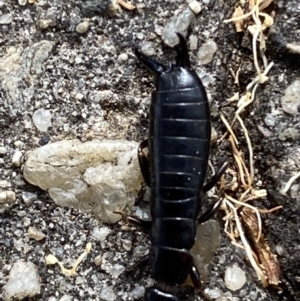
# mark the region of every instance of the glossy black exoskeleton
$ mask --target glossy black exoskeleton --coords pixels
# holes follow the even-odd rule
[[[205,89],[196,72],[191,69],[185,38],[178,34],[179,40],[177,51],[176,63],[166,67],[135,50],[136,57],[155,75],[156,83],[156,89],[152,94],[150,113],[149,139],[141,143],[138,152],[139,162],[145,181],[151,187],[151,223],[131,217],[129,221],[149,227],[152,244],[150,254],[143,259],[150,264],[152,276],[157,282],[156,286],[147,289],[144,297],[144,301],[180,301],[175,294],[169,292],[160,285],[170,286],[183,284],[189,274],[196,289],[200,291],[200,276],[189,251],[195,242],[197,224],[206,221],[211,218],[221,204],[221,200],[217,202],[199,218],[199,214],[202,206],[201,199],[201,194],[212,188],[220,178],[227,166],[226,162],[210,182],[204,185],[205,176],[207,171],[211,134],[211,126],[209,105]],[[150,165],[142,150],[149,145],[149,151]]]

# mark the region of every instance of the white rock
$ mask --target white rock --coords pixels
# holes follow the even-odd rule
[[[60,299],[59,301],[73,301],[73,297],[70,295],[63,295]]]
[[[246,282],[246,279],[245,272],[240,268],[236,265],[231,266],[233,267],[228,267],[225,272],[225,283],[227,288],[233,291],[234,291],[238,290],[242,288]]]
[[[18,0],[19,5],[24,6],[26,5],[27,1],[28,0]]]
[[[41,109],[37,109],[33,114],[33,121],[36,127],[42,132],[46,132],[49,126],[51,126],[51,120],[52,116],[49,110]]]
[[[10,24],[12,20],[12,14],[8,13],[10,14],[5,14],[0,16],[0,23],[1,25]]]
[[[38,274],[36,266],[32,262],[27,262],[17,261],[13,266],[10,272],[8,282],[4,290],[4,297],[5,301],[9,301],[15,299],[21,300],[27,297],[32,297],[38,294],[40,294],[41,290],[40,278]]]
[[[4,191],[0,192],[0,204],[7,203],[11,203],[15,202],[16,198],[16,196],[14,192],[12,191]]]
[[[119,55],[118,60],[118,61],[123,62],[127,62],[128,60],[128,55],[125,53],[123,53]]]
[[[100,266],[103,262],[102,257],[103,256],[99,255],[94,258],[94,262],[96,266]]]
[[[201,46],[197,54],[199,61],[200,64],[204,65],[209,63],[212,61],[214,54],[217,50],[217,45],[214,41],[210,40]]]
[[[5,155],[7,152],[7,151],[6,147],[2,146],[0,146],[0,153],[1,155]]]
[[[38,241],[42,240],[45,236],[45,234],[34,227],[29,227],[27,234],[27,235],[30,239],[34,239],[34,240]]]
[[[189,7],[195,14],[199,14],[201,11],[201,6],[199,2],[197,1],[193,1],[189,3]]]
[[[95,227],[93,230],[92,235],[95,239],[99,241],[103,241],[105,240],[107,236],[111,231],[108,227],[100,227],[102,228]]]
[[[121,210],[127,206],[133,205],[136,196],[141,187],[141,183],[143,182],[138,163],[137,154],[138,143],[123,140],[109,141],[90,141],[83,143],[77,140],[67,140],[48,144],[33,151],[29,156],[24,168],[24,176],[27,181],[45,190],[48,190],[51,197],[56,203],[62,206],[67,206],[94,213],[100,220],[113,223],[121,219],[121,215],[112,213],[115,210]]]
[[[168,21],[166,23],[163,29],[162,34],[162,38],[165,44],[171,46],[169,47],[174,47],[179,41],[178,37],[176,33],[180,33],[184,36],[186,36],[187,31],[190,25],[193,20],[195,15],[194,14],[189,8],[186,8],[176,16],[174,16]]]
[[[18,150],[16,150],[13,155],[12,159],[12,163],[16,166],[19,167],[21,164],[22,152]]]
[[[154,55],[155,51],[154,46],[153,48],[153,43],[149,42],[144,42],[141,46],[141,50],[143,53],[144,54],[148,56],[150,56]]]
[[[22,194],[22,198],[25,204],[25,205],[29,207],[33,202],[33,201],[37,199],[37,195],[34,193],[23,191]]]
[[[132,295],[134,299],[138,299],[143,297],[145,292],[145,288],[142,286],[137,286],[133,289],[132,294]]]
[[[49,27],[53,27],[57,24],[56,23],[54,20],[50,19],[41,19],[40,21],[39,19],[38,25],[41,29],[45,29]]]
[[[119,264],[114,264],[111,269],[110,271],[110,275],[111,274],[113,278],[117,278],[125,271],[125,267]]]
[[[10,186],[10,183],[6,180],[0,180],[0,188],[5,188]]]
[[[190,35],[189,39],[190,45],[190,50],[194,50],[197,49],[198,39],[196,35]]]
[[[114,301],[116,300],[116,296],[111,287],[105,287],[107,288],[103,288],[100,293],[100,299],[102,299],[106,301]]]
[[[300,105],[300,96],[299,98],[300,90],[300,80],[295,80],[285,91],[285,95],[281,98],[281,102],[283,110],[287,113],[294,115],[298,114],[298,109]]]
[[[82,34],[87,32],[89,27],[89,23],[88,21],[84,21],[80,23],[76,26],[76,30],[77,32]]]

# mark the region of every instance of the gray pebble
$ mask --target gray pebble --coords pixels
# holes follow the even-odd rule
[[[89,27],[89,23],[88,21],[84,21],[80,23],[76,26],[76,32],[80,33],[82,34],[87,32]]]

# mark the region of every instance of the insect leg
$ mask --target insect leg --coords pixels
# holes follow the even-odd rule
[[[190,271],[190,276],[193,284],[198,293],[202,299],[208,301],[212,301],[212,299],[207,296],[201,289],[201,283],[200,274],[198,268],[197,268],[194,263]]]
[[[134,265],[129,268],[131,269],[129,270],[134,271],[141,268],[146,267],[144,266],[148,265],[149,261],[149,254],[142,256]]]
[[[217,212],[221,205],[223,201],[223,198],[222,198],[216,202],[203,214],[197,219],[199,224],[203,223],[207,221]]]
[[[136,225],[142,227],[146,229],[150,229],[151,225],[151,221],[140,219],[134,216],[132,216],[128,215],[121,211],[114,211],[115,214],[120,214],[122,216],[122,220],[126,223],[128,223]]]
[[[140,219],[136,217],[132,216],[127,216],[127,221],[132,224],[137,225],[141,227],[146,229],[150,229],[151,225],[151,221],[150,220],[146,220]]]
[[[143,151],[144,148],[148,147],[148,139],[147,139],[140,143],[140,144],[138,148],[138,160],[140,168],[141,171],[145,182],[146,182],[147,186],[150,186],[150,168],[149,161],[144,152]]]
[[[217,183],[226,170],[229,164],[229,162],[225,162],[219,169],[209,182],[205,184],[202,190],[204,191],[202,192],[206,192],[213,188]]]
[[[197,291],[201,289],[201,283],[200,274],[198,269],[193,263],[193,265],[190,271],[190,275],[192,282],[194,286]]]

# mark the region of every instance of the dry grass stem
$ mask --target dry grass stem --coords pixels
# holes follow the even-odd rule
[[[268,283],[274,285],[278,285],[280,282],[279,278],[280,272],[279,263],[275,255],[271,252],[269,247],[266,242],[262,234],[259,239],[255,239],[258,235],[259,229],[259,223],[252,211],[248,208],[244,208],[241,213],[242,218],[245,229],[252,242],[256,255],[255,257],[257,264],[260,264],[264,270],[268,279]]]
[[[281,194],[286,194],[292,185],[294,181],[296,181],[300,176],[300,171],[297,173],[289,179],[289,180],[286,184],[284,188],[281,192]]]
[[[248,184],[251,186],[254,180],[254,169],[253,154],[253,150],[250,138],[247,130],[242,119],[241,119],[239,115],[237,115],[237,118],[242,128],[245,135],[245,136],[247,143],[249,155],[250,174],[250,180]]]
[[[264,286],[267,286],[268,282],[266,277],[260,268],[257,264],[253,256],[251,247],[250,246],[246,238],[245,237],[244,232],[241,225],[237,212],[236,208],[225,198],[224,200],[231,209],[233,211],[235,218],[235,222],[241,238],[245,251],[252,266],[256,272],[257,275],[259,280],[263,283]]]
[[[118,0],[118,4],[124,8],[128,10],[134,10],[135,8],[135,6],[130,3],[125,2],[127,1],[122,0]]]
[[[231,135],[233,137],[234,141],[235,144],[238,145],[238,141],[231,127],[227,121],[224,115],[221,113],[220,117],[223,122],[225,125],[228,131]]]
[[[278,210],[283,208],[283,206],[281,205],[276,207],[275,207],[271,209],[258,209],[260,213],[271,213]]]
[[[258,222],[258,231],[256,241],[260,241],[259,240],[261,236],[262,230],[262,223],[261,219],[260,214],[257,208],[253,206],[243,202],[236,200],[230,196],[226,194],[225,195],[226,199],[227,199],[236,204],[241,205],[235,209],[237,209],[241,206],[244,206],[254,211],[256,214]]]

